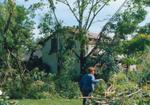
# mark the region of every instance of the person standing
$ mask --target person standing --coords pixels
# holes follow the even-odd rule
[[[80,90],[82,94],[83,98],[83,105],[87,105],[88,97],[90,97],[92,92],[94,91],[95,87],[96,84],[99,83],[100,79],[95,79],[95,76],[94,76],[96,69],[95,67],[89,67],[88,69],[89,71],[90,72],[84,75],[83,76],[80,81],[79,83],[80,87]]]

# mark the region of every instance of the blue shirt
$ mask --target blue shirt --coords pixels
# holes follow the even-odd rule
[[[96,77],[92,74],[85,74],[82,78],[80,82],[80,87],[81,91],[91,92],[95,89],[95,85],[100,81],[94,78]]]

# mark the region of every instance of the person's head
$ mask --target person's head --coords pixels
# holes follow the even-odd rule
[[[90,67],[88,68],[89,72],[89,73],[94,74],[95,74],[96,70],[96,68],[94,67]]]

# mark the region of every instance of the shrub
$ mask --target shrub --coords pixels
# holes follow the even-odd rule
[[[63,66],[58,76],[56,78],[58,79],[55,81],[56,85],[56,90],[60,96],[67,98],[73,98],[78,97],[80,93],[78,83],[75,82],[74,79],[75,78],[77,77],[77,72],[76,72],[74,67],[75,63],[75,59],[76,60],[73,56],[68,56],[70,52],[67,52],[65,56],[64,54],[63,60],[64,59],[63,65],[61,66]]]
[[[106,91],[107,87],[107,83],[106,85],[105,81],[100,81],[99,85],[98,83],[97,86],[95,88],[94,92],[94,96],[102,97],[103,96],[105,91]]]
[[[66,98],[74,98],[78,97],[80,93],[78,84],[66,78],[63,77],[59,78],[56,82],[57,89],[56,87],[56,89],[59,95]]]
[[[6,81],[6,86],[4,88],[9,97],[13,99],[19,99],[24,97],[25,96],[24,92],[25,94],[25,87],[23,87],[23,84],[21,79],[19,75],[18,75],[14,78],[16,79],[10,79],[12,78],[8,79],[7,83]]]
[[[26,98],[40,99],[43,98],[49,98],[53,96],[54,96],[58,95],[56,93],[54,79],[55,76],[51,74],[47,74],[38,70],[39,69],[36,69],[32,71],[31,70],[30,77],[32,80],[28,86],[27,92],[26,94]]]
[[[34,69],[34,70],[30,72],[26,72],[23,77],[23,78],[18,75],[17,75],[13,78],[8,78],[7,81],[4,86],[3,89],[5,89],[6,92],[11,99],[16,99],[27,98],[31,98],[35,99],[40,98],[48,98],[55,95],[56,93],[55,88],[55,84],[53,78],[54,76],[50,74],[47,74],[38,70],[39,69]]]
[[[8,96],[3,92],[0,90],[0,105],[16,105],[18,104],[14,101],[10,101]]]
[[[27,93],[26,99],[27,98],[39,99],[44,98],[49,98],[55,94],[53,94],[51,93],[51,89],[50,85],[46,85],[48,84],[40,80],[36,80],[38,81],[35,81],[31,84]]]

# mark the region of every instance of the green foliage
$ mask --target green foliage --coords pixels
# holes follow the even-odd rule
[[[139,27],[139,29],[138,33],[143,34],[148,34],[149,36],[150,32],[150,23],[146,24],[145,26],[141,27]]]
[[[137,30],[138,24],[144,20],[146,15],[146,11],[144,10],[145,9],[139,6],[134,6],[129,8],[128,8],[122,13],[121,13],[115,17],[117,18],[113,19],[117,22],[115,24],[115,22],[110,26],[114,29],[115,33],[115,37],[117,38],[124,39],[127,37],[125,36],[131,34]]]
[[[130,65],[135,64],[137,64],[137,59],[136,59],[132,57],[130,57],[122,59],[122,64]]]
[[[32,39],[32,31],[34,23],[28,16],[29,15],[29,11],[22,6],[18,6],[11,0],[9,0],[4,3],[1,3],[0,10],[0,12],[2,20],[0,23],[1,42],[0,49],[4,49],[0,52],[2,56],[0,59],[3,61],[3,66],[6,68],[15,68],[19,69],[16,62],[20,63],[19,62],[21,61],[25,51],[30,49],[31,48],[33,44]]]
[[[148,45],[149,47],[150,43],[150,36],[148,35],[140,34],[142,35],[138,35],[134,38],[129,41],[125,41],[123,46],[124,50],[124,53],[129,55],[133,54],[132,55],[140,53],[145,51]]]
[[[143,84],[145,84],[149,83],[150,79],[150,72],[149,67],[150,69],[150,63],[149,58],[150,60],[150,53],[149,55],[150,50],[149,47],[147,51],[145,51],[145,54],[140,58],[141,64],[139,66],[140,71],[141,69],[140,81],[139,82]]]
[[[14,99],[29,98],[35,99],[48,98],[52,97],[57,95],[55,88],[54,80],[54,76],[50,74],[49,75],[45,74],[47,73],[41,72],[40,71],[36,69],[34,70],[33,71],[29,73],[25,73],[24,75],[25,75],[23,79],[18,75],[17,75],[12,79],[13,78],[9,78],[7,82],[5,82],[5,84],[3,88],[4,88],[9,97]]]
[[[146,83],[149,81],[149,63],[149,56],[146,55],[146,58],[141,58],[143,63],[145,64],[141,67],[145,68],[145,71],[133,71],[128,73],[128,77],[124,72],[118,72],[114,74],[111,74],[110,78],[109,79],[109,83],[112,84],[113,88],[112,90],[115,90],[115,93],[108,96],[107,98],[111,103],[113,105],[121,105],[119,104],[126,105],[132,105],[133,103],[136,104],[143,104],[148,105],[149,103],[149,99],[150,95],[145,93],[149,93],[149,84]],[[139,59],[137,58],[127,58],[124,61],[125,64],[136,64],[138,59],[138,63],[141,63]],[[105,97],[103,95],[103,93],[108,87],[105,85],[103,85],[107,87],[100,86],[99,88],[104,91],[100,92],[102,91],[96,91],[97,94],[95,95],[101,98],[101,97]],[[148,39],[144,37],[147,41]],[[143,85],[142,89],[141,91],[141,85],[142,87]],[[132,96],[132,93],[136,93],[134,94]],[[145,52],[145,49],[142,51]],[[147,62],[147,63],[145,62],[146,60]],[[143,38],[138,38],[141,39]],[[141,46],[136,46],[139,47]],[[131,57],[133,57],[132,55]],[[107,59],[106,61],[108,61]]]
[[[133,0],[135,4],[136,3],[142,5],[149,6],[150,5],[150,1],[148,0]]]
[[[101,57],[100,57],[99,61],[103,66],[99,69],[101,70],[98,70],[97,74],[99,78],[102,78],[106,81],[108,81],[110,77],[113,73],[117,71],[116,64],[114,57],[113,53],[112,55],[112,50],[110,50],[111,48],[107,49],[106,48],[106,53]],[[109,50],[111,51],[108,51]]]
[[[0,75],[4,78],[0,78],[2,82],[2,87],[11,98],[50,98],[58,93],[61,97],[70,98],[78,97],[80,93],[77,83],[73,81],[78,77],[79,71],[76,71],[75,68],[76,62],[80,62],[82,66],[86,65],[85,58],[91,64],[100,63],[103,67],[99,74],[102,79],[103,77],[105,81],[113,84],[115,92],[114,96],[110,96],[114,100],[114,104],[130,105],[133,104],[144,104],[149,103],[149,92],[148,88],[150,79],[149,66],[148,60],[141,65],[142,71],[134,73],[134,72],[129,73],[128,77],[122,72],[120,72],[113,74],[116,69],[115,67],[114,50],[118,47],[112,45],[117,45],[118,42],[121,42],[121,39],[125,39],[125,35],[131,34],[137,31],[138,24],[144,20],[146,13],[143,4],[149,5],[149,0],[133,0],[135,3],[129,2],[131,5],[115,18],[115,22],[111,24],[109,28],[104,27],[101,31],[105,31],[100,43],[95,43],[99,45],[100,50],[104,51],[104,55],[96,56],[96,63],[94,60],[88,59],[85,53],[86,51],[85,47],[88,42],[86,35],[93,22],[95,18],[102,8],[109,4],[113,0],[77,0],[71,5],[65,0],[56,0],[57,2],[61,2],[67,5],[71,11],[76,19],[78,23],[78,25],[72,29],[67,28],[67,29],[61,27],[61,23],[56,23],[60,21],[58,21],[55,13],[55,4],[53,0],[49,0],[51,10],[44,17],[39,26],[41,33],[49,36],[53,33],[57,38],[59,33],[60,35],[59,40],[64,39],[61,44],[61,48],[58,53],[59,72],[56,77],[52,75],[46,74],[37,70],[30,71],[26,70],[25,66],[22,60],[25,51],[33,50],[34,46],[32,40],[32,33],[34,22],[30,19],[29,15],[35,16],[33,12],[37,9],[44,5],[43,3],[37,3],[31,6],[28,10],[21,6],[17,6],[12,0],[8,0],[4,3],[0,3],[0,8],[0,55],[1,53],[0,62]],[[144,51],[149,43],[149,36],[143,35],[139,35],[130,41],[123,42],[123,51],[122,53],[133,56],[133,55]],[[107,87],[106,83],[101,83],[97,88],[96,93],[102,96],[105,91]],[[75,40],[79,41],[80,44],[79,53],[73,53],[75,46]],[[108,34],[107,31],[114,32],[115,36],[114,39],[103,37]],[[128,58],[124,60],[124,64],[132,64],[136,62],[136,60]],[[139,32],[144,33],[148,33],[147,26],[142,28]],[[8,102],[3,97],[1,102],[7,105]],[[142,92],[140,91],[136,94],[129,96],[131,94],[139,90],[142,87]],[[51,12],[53,13],[54,17],[57,22],[54,21]],[[77,55],[78,60],[74,57]],[[69,31],[70,35],[66,32]],[[85,12],[90,11],[87,13]]]
[[[128,90],[126,91],[131,91],[135,89],[137,85],[135,85],[137,84],[131,81],[129,81],[129,80],[125,73],[121,72],[118,73],[113,75],[113,76],[110,81],[112,83],[113,83],[116,89],[117,92],[118,90],[118,93],[122,92]]]
[[[111,77],[110,82],[113,84],[116,91],[116,95],[115,102],[118,102],[119,104],[128,105],[135,103],[135,104],[142,105],[148,105],[150,101],[149,102],[150,92],[149,88],[150,84],[149,82],[150,80],[149,61],[150,56],[149,55],[149,50],[146,50],[143,56],[139,58],[140,62],[138,66],[138,70],[136,71],[131,71],[128,73],[128,77],[122,72],[120,72],[116,74]],[[129,96],[131,97],[126,97]]]
[[[149,99],[150,97],[150,85],[150,81],[149,61],[149,50],[147,50],[143,56],[139,58],[139,59],[141,63],[139,63],[137,71],[130,71],[128,72],[128,76],[122,71],[120,71],[112,75],[111,76],[108,83],[110,84],[110,85],[107,86],[106,84],[102,82],[98,87],[99,91],[97,91],[93,94],[99,98],[103,98],[107,100],[111,105],[130,105],[134,104],[141,105],[149,105],[150,101]],[[108,87],[111,85],[109,92],[110,92],[105,98],[103,93],[108,92]],[[114,90],[114,93],[110,93],[113,92]]]
[[[0,94],[0,105],[18,105],[16,101],[10,101],[8,96],[3,92],[4,93]],[[1,90],[0,89],[0,91],[1,91]]]
[[[46,83],[40,80],[36,80],[38,81],[34,81],[30,86],[28,89],[27,96],[26,98],[40,99],[43,98],[44,99],[52,97],[53,95],[54,94],[50,93],[50,85],[47,84],[49,83]]]
[[[23,98],[25,94],[24,95],[25,91],[25,87],[23,87],[23,84],[21,79],[19,75],[18,76],[17,75],[15,79],[11,79],[11,77],[5,84],[6,86],[4,88],[10,98],[15,98],[13,99],[18,98]]]
[[[77,83],[73,81],[76,77],[77,79],[77,77],[79,73],[75,71],[74,67],[75,63],[75,58],[72,56],[71,56],[71,52],[67,52],[63,57],[64,57],[63,68],[62,68],[60,73],[57,77],[56,84],[56,89],[60,96],[68,98],[73,98],[78,97],[80,93],[78,83]],[[69,54],[70,56],[68,56]]]
[[[58,93],[61,97],[68,98],[75,98],[79,97],[80,93],[79,87],[77,83],[74,83],[74,82],[63,77],[62,78],[58,78],[60,79],[56,81],[56,89]]]
[[[55,31],[55,25],[52,17],[50,13],[50,10],[49,13],[46,13],[43,18],[41,22],[38,27],[40,30],[41,35],[43,32],[46,36],[44,37],[49,36],[49,34]]]
[[[93,93],[93,96],[100,97],[102,97],[103,96],[105,91],[106,91],[107,87],[107,83],[106,85],[105,81],[100,81],[100,83],[96,85],[96,88]]]
[[[116,74],[112,76],[111,80],[110,78],[110,83],[112,83],[114,87],[115,91],[115,95],[113,96],[114,100],[113,101],[113,105],[115,105],[115,103],[126,105],[134,104],[138,104],[138,105],[142,103],[144,105],[144,104],[147,105],[148,103],[149,102],[147,97],[150,97],[147,93],[147,95],[144,94],[147,92],[149,92],[149,90],[144,90],[144,88],[141,89],[141,88],[138,83],[137,80],[138,82],[139,77],[136,77],[137,76],[139,76],[140,72],[139,74],[137,70],[138,75],[136,75],[136,72],[130,72],[128,76],[130,77],[126,77],[126,75],[122,72]],[[131,76],[131,74],[134,75],[135,77]]]

